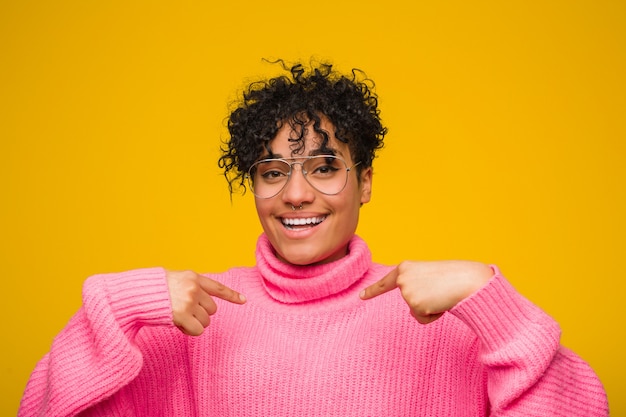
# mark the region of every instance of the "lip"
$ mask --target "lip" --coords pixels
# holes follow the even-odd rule
[[[310,212],[298,211],[296,212],[292,211],[288,211],[281,214],[276,215],[276,217],[280,219],[284,218],[293,219],[305,218],[314,217],[324,217],[328,216],[328,213],[314,212]]]

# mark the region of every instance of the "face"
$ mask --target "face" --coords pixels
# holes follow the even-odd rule
[[[320,264],[334,261],[346,255],[348,251],[348,243],[356,230],[361,205],[370,201],[371,192],[372,172],[371,167],[363,168],[359,175],[356,169],[350,170],[345,188],[336,195],[326,195],[318,191],[307,182],[302,173],[299,165],[294,165],[289,179],[283,190],[274,197],[266,199],[255,197],[256,208],[262,226],[277,254],[280,259],[291,264],[301,265]],[[288,138],[295,136],[290,125],[286,123],[271,142],[270,147],[275,157],[287,159],[317,154],[320,142],[320,137],[309,124],[306,134],[304,152],[294,155]],[[353,161],[347,145],[335,138],[333,125],[326,119],[322,119],[321,127],[330,135],[329,147],[351,167],[358,161]],[[297,223],[306,223],[303,225],[288,225],[298,219]]]

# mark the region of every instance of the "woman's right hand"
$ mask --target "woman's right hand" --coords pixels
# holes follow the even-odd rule
[[[173,322],[183,333],[193,336],[199,336],[209,324],[211,315],[215,314],[217,307],[212,297],[216,297],[237,304],[243,304],[246,300],[244,296],[220,283],[191,271],[167,271],[166,275],[172,307],[173,317]]]

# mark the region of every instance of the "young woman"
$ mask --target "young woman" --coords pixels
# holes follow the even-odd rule
[[[296,64],[290,75],[252,84],[228,122],[230,138],[220,161],[231,187],[240,184],[252,191],[264,233],[258,239],[255,267],[234,268],[218,275],[154,268],[90,277],[84,284],[84,304],[60,334],[32,374],[21,403],[20,416],[453,416],[608,416],[607,402],[603,387],[587,364],[559,344],[559,327],[552,319],[514,290],[495,267],[466,261],[404,262],[394,268],[373,263],[366,243],[355,234],[361,206],[369,201],[372,188],[372,162],[386,132],[380,121],[376,98],[368,81],[335,73],[329,64],[308,71]]]

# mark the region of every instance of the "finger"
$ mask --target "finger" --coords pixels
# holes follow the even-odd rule
[[[200,305],[199,304],[193,312],[193,316],[205,329],[210,323],[210,316],[206,309],[202,306]]]
[[[217,309],[217,306],[215,302],[210,295],[206,292],[202,292],[199,296],[198,304],[209,314],[207,315],[212,315],[216,313]]]
[[[245,296],[219,282],[218,282],[206,277],[201,277],[205,279],[200,280],[200,284],[205,291],[212,296],[214,296],[229,302],[237,304],[242,304],[246,302]]]
[[[384,277],[380,280],[364,289],[360,294],[360,297],[365,300],[370,299],[390,291],[397,288],[398,268],[396,267]]]
[[[421,324],[428,324],[433,322],[440,318],[444,313],[440,313],[423,316],[416,313],[411,310],[411,315]]]
[[[201,335],[204,331],[204,327],[194,316],[189,316],[179,323],[175,322],[176,327],[185,334],[192,336],[197,336]]]

